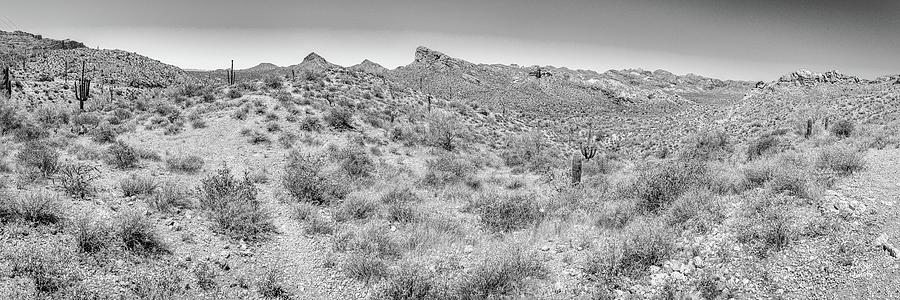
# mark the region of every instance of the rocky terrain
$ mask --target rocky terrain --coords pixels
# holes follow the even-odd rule
[[[474,64],[422,46],[414,51],[411,64],[390,70],[368,60],[345,69],[312,52],[291,67],[265,63],[236,73],[236,84],[226,84],[226,70],[184,71],[136,54],[115,50],[96,50],[18,33],[5,35],[15,49],[36,49],[45,44],[63,48],[25,54],[25,70],[13,64],[13,97],[0,105],[0,299],[748,299],[895,298],[897,265],[898,161],[898,75],[866,80],[834,72],[799,71],[769,82],[729,81],[662,71],[624,70],[599,72],[558,67]],[[93,89],[83,111],[78,109],[73,82],[79,71],[65,62],[86,62]]]

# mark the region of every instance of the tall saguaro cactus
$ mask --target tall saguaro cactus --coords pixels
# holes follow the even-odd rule
[[[81,78],[75,81],[75,90],[76,98],[79,102],[79,109],[84,112],[84,104],[90,97],[90,79],[85,79],[85,63],[83,61]]]
[[[229,85],[233,85],[235,83],[234,66],[234,60],[231,60],[231,67],[227,72],[227,80]]]
[[[597,146],[593,142],[594,136],[592,131],[588,135],[586,140],[579,143],[579,147],[580,153],[573,155],[572,165],[571,166],[571,177],[573,185],[578,185],[581,181],[583,160],[589,160],[595,157],[599,150]]]
[[[4,67],[0,76],[0,97],[4,97],[7,99],[11,99],[12,95],[12,89],[10,67]]]

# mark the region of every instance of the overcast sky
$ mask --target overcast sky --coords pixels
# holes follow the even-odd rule
[[[626,68],[665,69],[678,74],[693,73],[727,79],[768,80],[801,68],[819,71],[835,69],[867,78],[900,72],[900,1],[770,0],[745,1],[731,0],[614,0],[592,1],[471,0],[451,1],[402,0],[334,0],[328,1],[248,0],[32,0],[24,1],[0,0],[0,29],[18,29],[55,38],[73,38],[94,47],[113,48],[136,52],[184,68],[208,69],[225,68],[232,58],[240,69],[264,62],[286,65],[296,64],[312,51],[335,63],[350,66],[367,58],[390,68],[410,63],[416,46],[423,45],[472,62],[530,65],[539,64],[601,71]]]

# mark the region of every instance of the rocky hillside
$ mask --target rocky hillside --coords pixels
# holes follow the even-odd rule
[[[12,61],[14,76],[17,80],[38,81],[44,82],[70,79],[80,76],[82,63],[85,64],[86,77],[91,78],[93,83],[140,88],[164,87],[179,83],[192,82],[193,78],[180,68],[134,53],[120,50],[91,49],[78,42],[67,40],[62,41],[42,38],[41,36],[20,32],[10,33],[2,32],[0,36],[0,48],[0,53],[9,54],[5,57],[15,57]]]

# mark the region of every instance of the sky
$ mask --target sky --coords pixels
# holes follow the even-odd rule
[[[187,69],[226,69],[233,58],[237,68],[248,68],[265,61],[285,66],[298,63],[312,51],[337,64],[349,66],[368,59],[390,68],[411,63],[416,46],[425,46],[471,62],[553,66],[595,70],[638,68],[648,70],[665,69],[677,74],[693,73],[722,79],[771,80],[802,68],[820,72],[835,70],[869,79],[888,74],[900,74],[900,0],[815,1],[801,0],[592,0],[469,0],[447,1],[415,0],[333,0],[329,1],[247,0],[32,0],[26,1],[0,0],[0,30],[21,30],[58,39],[72,38],[93,47],[131,51]]]

